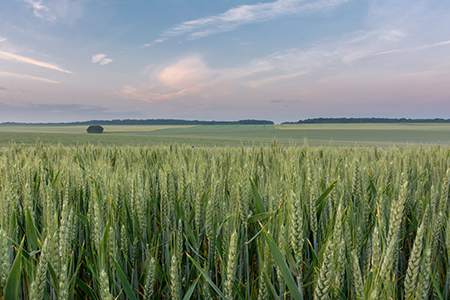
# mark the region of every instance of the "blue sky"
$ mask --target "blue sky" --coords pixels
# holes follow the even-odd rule
[[[421,1],[415,0],[281,0],[275,1],[231,0],[120,0],[8,0],[0,2],[0,121],[49,122],[127,118],[175,118],[209,120],[267,119],[279,122],[318,117],[371,117],[450,118],[450,1],[436,0]]]

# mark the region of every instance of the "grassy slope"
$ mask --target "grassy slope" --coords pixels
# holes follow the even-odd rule
[[[12,141],[19,144],[34,145],[37,139],[46,144],[61,144],[65,145],[86,143],[108,145],[147,145],[170,144],[176,143],[197,146],[229,146],[270,144],[275,139],[282,144],[303,144],[305,138],[310,145],[360,145],[365,146],[378,145],[383,146],[394,145],[416,144],[420,143],[448,145],[450,140],[450,124],[307,124],[305,125],[224,125],[202,126],[104,126],[105,132],[100,135],[86,134],[86,126],[0,126],[0,145],[7,145]]]

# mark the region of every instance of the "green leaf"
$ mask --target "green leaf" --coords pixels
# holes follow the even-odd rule
[[[264,270],[262,273],[263,278],[260,278],[260,280],[264,280],[269,291],[272,297],[272,299],[278,299],[279,297],[279,296],[276,291],[270,279]]]
[[[251,179],[250,177],[251,187],[252,185],[253,194],[255,199],[255,203],[256,209],[258,214],[266,211],[263,203],[262,198],[257,188]]]
[[[58,276],[57,276],[55,271],[52,266],[51,263],[48,263],[48,270],[51,277],[52,281],[51,281],[53,289],[57,296],[59,293],[59,280]]]
[[[339,179],[339,176],[321,195],[316,201],[316,206],[318,207],[318,211],[319,216],[321,212],[322,212],[325,198],[327,197],[334,188],[336,184]]]
[[[247,219],[247,222],[250,223],[261,221],[266,219],[269,218],[279,212],[277,211],[279,210],[274,210],[276,211],[265,212],[259,213],[255,215],[254,215]]]
[[[104,269],[107,263],[106,260],[108,253],[108,241],[109,227],[108,222],[104,228],[104,229],[99,247],[98,259],[97,264],[100,269]]]
[[[197,239],[194,235],[193,232],[194,232],[191,227],[189,222],[185,222],[187,237],[191,243],[191,244],[196,245],[197,243]]]
[[[303,298],[302,294],[300,293],[292,275],[286,262],[282,254],[282,253],[278,247],[275,242],[265,230],[261,223],[260,223],[267,245],[268,245],[274,259],[278,266],[282,276],[285,282],[288,287],[291,294],[295,300],[302,300]]]
[[[88,222],[87,217],[78,213],[75,213],[75,214],[80,220],[81,222],[82,220],[83,224],[87,226],[88,224]]]
[[[307,242],[310,247],[312,258],[313,256],[313,260],[310,264],[305,276],[303,280],[307,280],[307,278],[309,278],[314,271],[314,267],[319,265],[319,259],[317,255],[314,250],[312,243],[307,238]],[[302,285],[305,286],[305,285],[306,284]]]
[[[191,297],[199,280],[201,277],[200,275],[189,288],[184,297],[183,296],[183,300],[187,300],[191,299]]]
[[[115,261],[113,257],[111,257],[114,263],[115,269],[116,267],[117,274],[126,294],[128,298],[129,299],[133,300],[137,300],[136,298],[133,290],[130,283],[129,282],[126,275],[123,271],[119,264]]]
[[[222,243],[222,238],[221,234],[223,226],[228,220],[232,218],[232,215],[230,215],[221,222],[216,232],[216,249],[218,252],[221,259],[224,257]]]
[[[21,280],[20,275],[21,277],[21,266],[22,252],[24,240],[23,238],[17,254],[12,265],[11,269],[6,282],[4,294],[4,299],[19,299],[20,288]]]
[[[372,176],[371,178],[370,173],[368,177],[369,179],[369,188],[373,197],[375,197],[377,194],[377,190],[374,183],[373,184]]]
[[[439,289],[439,287],[432,273],[430,274],[431,276],[431,278],[436,291],[438,295],[440,300],[444,300],[444,299]]]
[[[17,234],[17,230],[18,226],[17,225],[16,214],[16,210],[14,209],[11,215],[9,224],[9,228],[8,237],[15,237]],[[16,241],[11,238],[10,240],[15,244],[17,244]]]
[[[85,170],[85,166],[84,162],[81,157],[77,154],[74,157],[75,162],[76,162],[83,171]]]
[[[92,288],[89,286],[83,281],[78,278],[76,278],[76,283],[78,287],[86,293],[89,297],[89,299],[97,300],[98,299]]]
[[[77,275],[81,266],[83,257],[84,248],[84,244],[83,242],[83,246],[80,247],[81,250],[79,254],[78,255],[78,259],[75,270],[70,281],[70,288],[69,290],[70,294],[73,294],[73,291],[75,286],[75,282],[77,278]],[[72,254],[73,256],[73,253]]]
[[[425,170],[421,172],[422,173],[418,175],[420,176],[417,176],[415,180],[408,186],[408,189],[412,189],[424,175],[426,173],[427,169],[425,169]]]
[[[222,292],[220,290],[212,281],[206,273],[201,267],[190,255],[186,253],[186,254],[190,260],[191,260],[194,265],[207,281],[216,292],[222,299],[226,299],[226,298]]]
[[[285,245],[285,248],[287,248],[285,251],[287,259],[287,262],[291,271],[294,276],[299,277],[300,277],[301,274],[299,269],[298,268],[294,258],[292,254],[287,245]],[[280,246],[282,246],[281,244]]]
[[[25,220],[26,238],[28,243],[29,249],[27,251],[32,252],[37,250],[39,246],[38,240],[39,234],[36,228],[32,218],[28,207],[26,207],[25,211]]]
[[[93,264],[89,259],[87,255],[85,257],[85,264],[87,268],[88,268],[92,275],[97,281],[99,277],[98,271],[96,267],[95,268]]]
[[[59,168],[58,171],[54,177],[52,178],[51,183],[52,188],[54,188],[55,185],[60,174],[61,170],[61,168]]]

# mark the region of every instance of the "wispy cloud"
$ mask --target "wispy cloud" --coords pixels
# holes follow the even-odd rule
[[[42,4],[43,0],[23,0],[24,2],[28,4],[33,8],[33,12],[35,16],[48,21],[53,21],[57,18],[55,16],[51,14],[48,8]]]
[[[300,76],[308,73],[308,71],[302,71],[296,73],[283,75],[273,76],[259,80],[255,81],[251,81],[244,84],[245,85],[253,88],[257,88],[272,83],[278,82],[284,80],[286,80]]]
[[[256,90],[268,87],[275,89],[284,89],[280,84],[284,80],[296,91],[301,84],[305,89],[304,82],[316,81],[320,85],[325,84],[331,80],[341,80],[334,77],[335,72],[346,73],[353,69],[365,74],[372,68],[379,69],[377,63],[371,66],[370,62],[379,61],[387,74],[394,74],[401,71],[402,66],[400,60],[398,65],[391,62],[387,64],[379,55],[390,53],[401,56],[403,52],[421,51],[424,46],[431,47],[441,47],[449,45],[449,40],[416,46],[408,49],[392,50],[392,46],[396,44],[398,39],[409,36],[400,29],[391,29],[383,30],[362,31],[343,38],[318,44],[311,45],[309,49],[290,49],[274,53],[265,57],[255,59],[244,65],[228,68],[212,68],[207,65],[201,56],[191,55],[169,65],[153,67],[156,71],[150,76],[152,84],[147,86],[144,84],[139,87],[123,87],[121,91],[116,94],[126,98],[146,101],[171,100],[194,94],[204,98],[207,91],[211,95],[223,94],[224,86],[230,91],[245,88]],[[309,73],[311,76],[301,76]]]
[[[0,90],[8,90],[5,88],[0,86]]]
[[[110,63],[114,60],[110,58],[106,58],[106,54],[97,54],[92,57],[92,62],[95,63],[99,63],[101,65],[105,65]]]
[[[252,106],[257,107],[262,103],[271,103],[272,107],[293,106],[305,104],[320,113],[324,110],[324,104],[334,104],[327,107],[343,107],[351,113],[362,107],[367,111],[377,107],[368,105],[372,103],[408,102],[411,97],[427,99],[447,99],[450,94],[448,83],[449,55],[450,37],[447,31],[433,31],[429,28],[446,28],[450,15],[449,10],[442,10],[441,15],[432,17],[422,10],[417,10],[418,17],[411,19],[409,9],[400,9],[406,17],[390,22],[374,22],[352,32],[347,32],[333,38],[317,39],[309,45],[300,43],[299,48],[282,49],[269,55],[259,57],[233,67],[221,68],[208,65],[201,55],[191,55],[170,63],[152,64],[153,73],[147,74],[142,84],[124,86],[116,95],[126,98],[155,103],[161,106],[187,107],[187,103],[198,103],[207,107],[218,107],[220,101],[226,101],[227,105],[233,102],[237,107]],[[240,26],[248,21],[225,23],[223,15],[211,17],[211,21],[194,22],[190,30],[184,22],[165,39],[180,35],[190,37],[209,28],[220,30],[218,18],[226,24]],[[286,1],[288,3],[302,7],[308,4],[329,3],[343,3],[343,1],[318,1],[314,2]],[[235,20],[250,20],[251,18],[240,17]],[[252,22],[260,22],[260,19],[254,18]],[[282,3],[279,1],[268,4]],[[419,0],[412,2],[424,2]]]
[[[323,0],[305,3],[303,0],[278,0],[278,1],[266,3],[260,3],[252,5],[242,5],[231,9],[221,14],[184,22],[165,31],[161,35],[161,37],[154,42],[161,42],[170,38],[178,36],[187,35],[192,39],[204,37],[216,33],[231,31],[245,24],[258,23],[264,22],[284,16],[291,15],[307,14],[329,9],[347,2],[350,0]]]
[[[218,73],[214,70],[211,70],[204,62],[201,56],[193,55],[184,58],[172,64],[160,67],[151,76],[155,84],[149,85],[144,84],[138,87],[124,86],[120,91],[113,93],[119,96],[128,99],[133,99],[147,102],[151,102],[174,99],[189,94],[200,91],[206,85],[210,82],[212,77]]]
[[[44,78],[32,76],[24,74],[19,74],[7,72],[4,72],[0,71],[0,77],[8,77],[12,78],[25,79],[43,82],[55,84],[60,84],[60,82]]]
[[[3,42],[7,40],[8,39],[0,36],[0,42]]]
[[[406,52],[411,52],[415,51],[424,50],[431,48],[443,46],[450,45],[450,41],[442,41],[444,42],[431,43],[427,44],[423,44],[418,46],[407,48],[396,49],[378,52],[373,54],[374,55],[382,55],[395,53]]]
[[[380,33],[379,37],[381,40],[392,41],[398,41],[402,38],[406,36],[406,34],[401,30],[387,30],[381,33]]]
[[[20,0],[27,4],[33,11],[34,16],[48,22],[52,23],[56,21],[61,20],[71,22],[81,16],[83,10],[81,1],[73,0]]]
[[[303,70],[295,72],[290,72],[278,63],[288,58],[278,53],[267,58],[255,60],[244,66],[232,68],[212,68],[207,65],[201,56],[197,55],[188,56],[177,61],[171,64],[160,67],[156,67],[156,71],[150,75],[152,84],[148,86],[144,84],[138,87],[125,86],[116,94],[124,98],[140,100],[148,102],[176,99],[191,94],[209,91],[203,95],[218,93],[225,94],[229,92],[227,86],[242,86],[255,88],[259,86],[290,79],[307,73],[308,71]],[[272,75],[279,73],[282,69],[290,74]],[[303,68],[299,64],[294,68]],[[255,80],[255,76],[260,79]]]
[[[142,91],[136,88],[128,86],[124,86],[122,90],[114,93],[119,96],[124,98],[129,99],[139,100],[151,103],[155,101],[158,101],[171,99],[185,95],[187,93],[187,89],[183,89],[183,90],[171,93],[160,93],[148,92]]]
[[[26,63],[42,67],[55,70],[66,73],[73,74],[72,72],[63,69],[53,64],[48,63],[35,60],[27,57],[21,56],[6,52],[2,51],[0,51],[0,59],[2,59]]]

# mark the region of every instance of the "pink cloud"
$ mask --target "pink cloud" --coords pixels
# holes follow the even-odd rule
[[[179,89],[184,89],[191,88],[205,81],[209,77],[211,72],[200,57],[196,56],[192,56],[183,59],[165,68],[158,76],[161,83],[170,88]]]
[[[24,63],[26,63],[46,68],[55,70],[66,73],[73,74],[72,72],[63,69],[53,64],[48,63],[35,60],[27,57],[21,56],[6,52],[2,51],[0,51],[0,59],[2,59]]]
[[[187,89],[176,92],[163,94],[147,92],[138,90],[138,89],[128,86],[124,86],[122,90],[113,94],[115,94],[124,98],[138,100],[147,102],[151,103],[151,102],[171,99],[182,96],[187,93]]]

